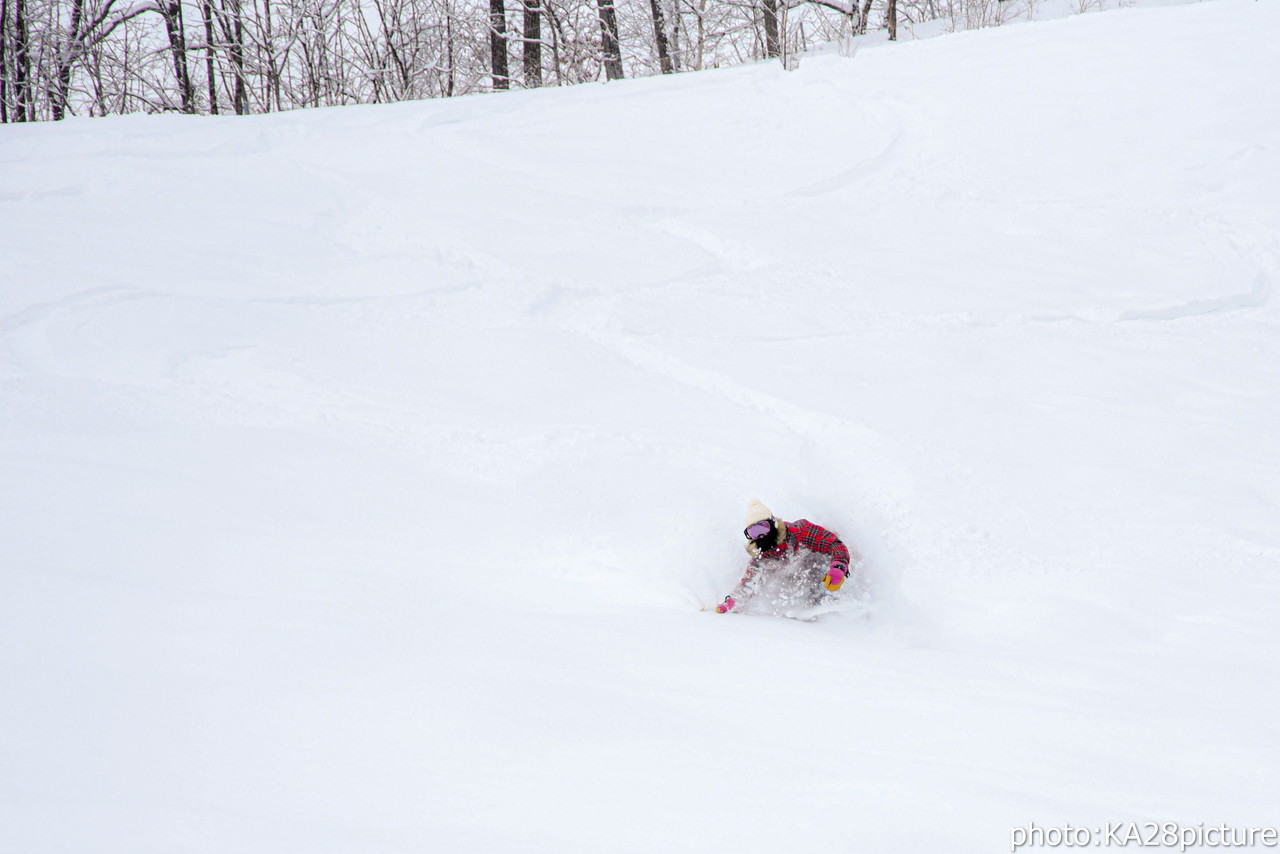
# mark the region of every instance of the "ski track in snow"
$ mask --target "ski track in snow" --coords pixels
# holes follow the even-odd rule
[[[131,289],[115,287],[97,287],[74,293],[59,299],[30,305],[23,309],[0,318],[0,334],[14,332],[27,326],[47,321],[52,315],[60,311],[90,309],[146,298],[153,295]]]
[[[893,158],[902,141],[904,133],[903,122],[894,114],[893,109],[902,109],[901,105],[876,104],[888,113],[891,122],[887,140],[875,154],[863,157],[851,166],[828,178],[786,192],[784,196],[790,198],[801,198],[825,195],[843,191],[870,176],[884,169]]]
[[[1272,291],[1270,279],[1263,273],[1259,273],[1249,291],[1211,299],[1195,300],[1155,310],[1122,312],[1117,319],[1121,321],[1149,321],[1172,320],[1209,315],[1232,311],[1265,307],[1270,302]]]

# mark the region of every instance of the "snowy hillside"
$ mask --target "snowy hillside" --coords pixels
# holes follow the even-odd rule
[[[792,74],[773,64],[599,86],[244,118],[139,117],[0,127],[0,838],[9,853],[326,852],[1007,852],[1013,827],[1144,821],[1280,825],[1280,319],[1275,291],[1280,271],[1280,3],[1226,1],[1083,16],[809,58]],[[871,602],[811,622],[701,611],[727,594],[743,568],[742,512],[749,498],[833,528],[861,552]]]

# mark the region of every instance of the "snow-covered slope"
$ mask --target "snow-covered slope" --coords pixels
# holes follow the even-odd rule
[[[0,835],[13,852],[910,852],[1007,850],[1013,826],[1141,820],[1275,825],[1280,781],[1280,439],[1280,205],[1280,4],[1227,0],[1039,23],[810,59],[792,74],[772,65],[595,87],[240,119],[141,117],[0,128]],[[807,517],[836,530],[861,551],[872,604],[809,622],[702,612],[738,579],[743,504],[758,495],[785,518]]]

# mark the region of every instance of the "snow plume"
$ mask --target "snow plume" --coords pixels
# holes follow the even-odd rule
[[[742,609],[748,613],[763,613],[795,619],[811,619],[823,614],[841,611],[870,615],[871,591],[865,576],[862,561],[855,558],[850,567],[851,575],[838,592],[828,592],[820,582],[830,566],[830,558],[820,554],[800,552],[776,559],[763,561],[760,570],[749,585],[754,594]]]

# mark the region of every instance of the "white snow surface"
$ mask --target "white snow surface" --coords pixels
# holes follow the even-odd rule
[[[1132,821],[1280,824],[1280,204],[1280,3],[1228,0],[1082,16],[807,59],[791,74],[774,64],[589,87],[245,118],[131,117],[0,128],[0,836],[7,852],[306,852],[982,852],[1008,850],[1012,827]],[[709,612],[742,571],[742,513],[749,498],[834,529],[861,554],[871,604],[806,621]]]

